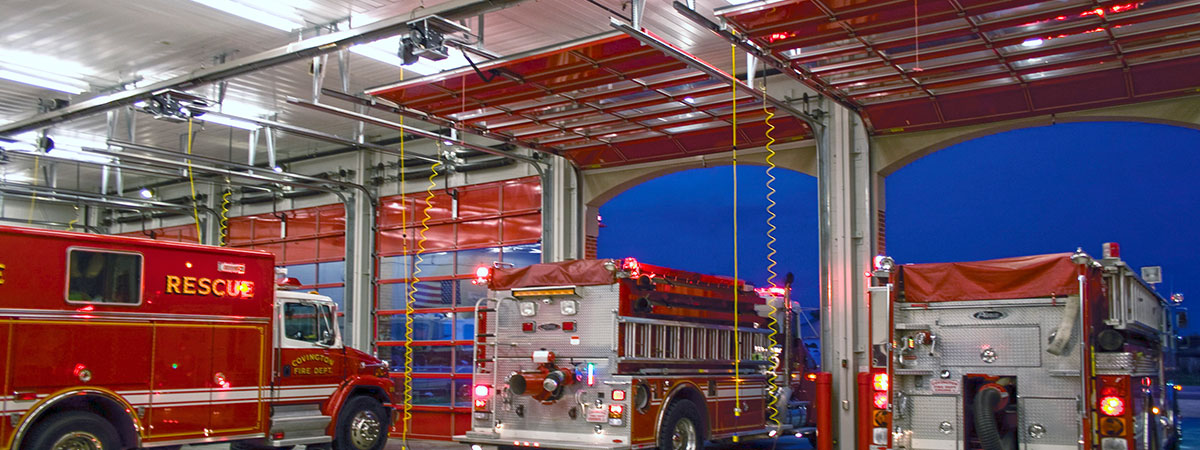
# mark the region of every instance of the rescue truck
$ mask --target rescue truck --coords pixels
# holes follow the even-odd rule
[[[1105,244],[1103,258],[1095,259],[1082,251],[972,262],[897,265],[888,257],[878,257],[870,292],[870,371],[858,375],[860,450],[909,449],[1060,450],[1076,449],[1133,450],[1176,448],[1180,437],[1174,391],[1180,388],[1172,384],[1175,315],[1171,305],[1120,259],[1117,244]]]
[[[478,301],[472,427],[454,439],[475,448],[538,447],[565,449],[701,449],[706,441],[737,441],[811,431],[809,410],[816,374],[797,333],[796,315],[786,288],[758,289],[742,281],[648,265],[629,258],[537,264],[522,268],[480,267],[477,282],[489,284],[489,296]]]
[[[336,323],[337,306],[326,296],[275,289],[273,257],[268,253],[130,238],[0,226],[0,385],[0,450],[110,450],[230,441],[234,448],[287,448],[300,444],[344,450],[379,450],[386,443],[394,388],[384,362],[343,344]]]

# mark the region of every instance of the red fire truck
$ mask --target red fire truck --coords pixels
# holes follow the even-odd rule
[[[474,409],[471,431],[454,439],[477,448],[540,447],[567,449],[627,449],[654,448],[696,450],[707,440],[733,441],[804,432],[810,423],[808,414],[815,373],[798,335],[786,288],[755,290],[745,282],[637,263],[634,259],[583,260],[534,265],[523,268],[482,267],[477,275],[490,289],[488,298],[481,299],[477,308],[478,331],[474,377]]]
[[[1143,450],[1175,448],[1180,440],[1174,393],[1179,388],[1169,383],[1173,359],[1175,315],[1170,304],[1120,259],[1117,244],[1105,244],[1104,258],[1094,259],[1082,251],[974,262],[894,265],[890,258],[878,258],[870,294],[871,372],[861,373],[858,381],[860,402],[859,449],[1108,450]]]
[[[384,446],[390,422],[393,387],[384,362],[342,344],[336,324],[336,305],[325,296],[276,290],[272,255],[265,253],[129,238],[7,227],[0,227],[0,385],[0,449],[41,450],[59,449],[98,450],[177,446],[184,444],[229,441],[239,448],[331,446],[339,450],[379,450]]]

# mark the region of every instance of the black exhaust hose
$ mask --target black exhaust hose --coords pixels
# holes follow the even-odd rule
[[[974,399],[974,411],[975,431],[983,450],[1005,450],[998,430],[995,415],[995,408],[1001,400],[1001,393],[995,388],[987,387],[977,392]]]

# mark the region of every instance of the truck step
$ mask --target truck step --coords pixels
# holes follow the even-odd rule
[[[291,432],[313,430],[318,430],[323,433],[326,428],[331,421],[333,417],[321,415],[315,416],[302,416],[272,417],[271,422],[271,429],[272,433],[279,432]]]

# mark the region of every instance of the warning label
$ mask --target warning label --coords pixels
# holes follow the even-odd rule
[[[958,394],[961,390],[961,383],[957,380],[935,380],[930,380],[930,385],[931,389],[934,394]]]

